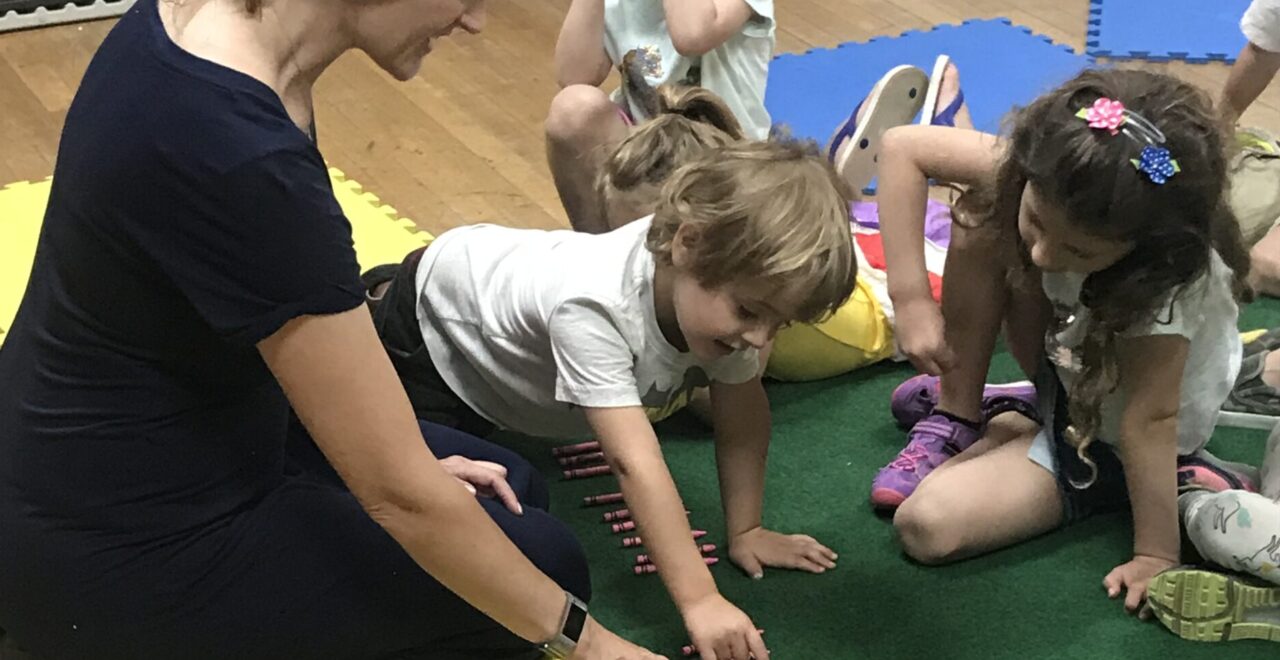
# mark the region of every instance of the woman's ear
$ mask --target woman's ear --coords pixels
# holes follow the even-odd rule
[[[671,250],[671,256],[673,265],[682,270],[687,270],[692,264],[698,249],[698,242],[700,238],[700,230],[688,223],[682,223],[677,229],[672,241]]]

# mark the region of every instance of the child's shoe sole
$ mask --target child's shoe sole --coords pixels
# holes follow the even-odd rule
[[[1255,586],[1230,575],[1197,569],[1176,568],[1157,575],[1151,582],[1148,591],[1148,602],[1157,618],[1170,630],[1184,639],[1207,642],[1255,639],[1280,642],[1280,586]]]

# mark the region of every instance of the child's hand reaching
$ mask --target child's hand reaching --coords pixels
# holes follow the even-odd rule
[[[763,577],[763,566],[788,568],[820,573],[836,567],[837,554],[811,537],[803,534],[785,535],[757,526],[730,539],[730,558],[751,577],[758,579]]]
[[[1123,588],[1128,590],[1124,601],[1126,610],[1145,619],[1149,616],[1149,612],[1145,607],[1148,583],[1159,573],[1176,565],[1175,561],[1147,555],[1136,555],[1132,560],[1115,568],[1104,578],[1103,583],[1110,598],[1117,598]]]
[[[940,375],[948,371],[955,365],[956,357],[946,342],[944,322],[940,306],[928,297],[903,302],[896,305],[897,321],[896,325],[898,342],[902,351],[919,371],[933,375]]]
[[[766,660],[769,655],[759,631],[747,615],[716,592],[706,596],[694,603],[683,612],[686,627],[692,642],[704,660],[746,660],[753,657],[757,660]]]

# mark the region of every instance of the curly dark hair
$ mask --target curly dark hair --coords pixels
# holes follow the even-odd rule
[[[1227,203],[1227,156],[1222,123],[1204,91],[1170,76],[1142,71],[1109,69],[1087,70],[1010,116],[1008,138],[993,188],[967,190],[957,203],[957,219],[966,225],[1000,233],[1013,287],[1040,285],[1017,230],[1019,208],[1025,185],[1033,186],[1039,198],[1062,209],[1076,228],[1090,236],[1132,242],[1133,249],[1112,266],[1088,276],[1081,292],[1081,303],[1092,311],[1079,355],[1083,366],[1069,393],[1071,426],[1068,436],[1083,460],[1096,470],[1085,451],[1099,429],[1101,401],[1119,385],[1116,349],[1121,334],[1168,317],[1173,302],[1208,269],[1213,249],[1234,272],[1233,289],[1238,301],[1252,297],[1246,283],[1250,261],[1235,218]],[[1164,134],[1165,146],[1180,165],[1180,172],[1159,186],[1132,165],[1141,148],[1132,139],[1093,128],[1075,114],[1101,97],[1121,101],[1128,110],[1139,113]]]

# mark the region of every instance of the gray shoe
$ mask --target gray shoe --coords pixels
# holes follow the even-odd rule
[[[1228,426],[1266,430],[1271,430],[1280,424],[1280,391],[1263,382],[1262,375],[1268,351],[1257,351],[1244,358],[1235,384],[1222,408],[1219,418],[1219,423]]]
[[[1265,332],[1252,340],[1243,344],[1243,354],[1246,358],[1261,352],[1268,352],[1280,348],[1280,328],[1275,328]]]

